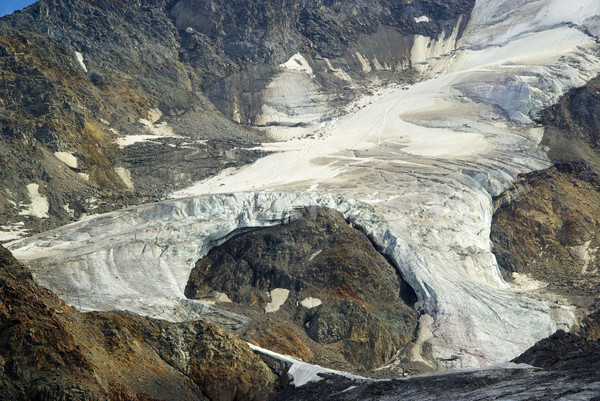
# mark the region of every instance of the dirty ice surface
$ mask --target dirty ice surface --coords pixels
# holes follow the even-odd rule
[[[228,170],[172,195],[174,200],[154,205],[146,205],[81,222],[10,245],[16,256],[33,265],[38,280],[63,295],[73,287],[86,294],[80,298],[87,308],[129,309],[175,320],[184,314],[183,288],[194,262],[235,228],[276,224],[293,208],[318,205],[336,208],[362,225],[398,267],[419,296],[417,307],[426,313],[419,338],[433,345],[434,357],[461,356],[465,368],[507,361],[557,329],[571,327],[574,316],[560,299],[513,287],[503,281],[490,248],[489,234],[492,214],[491,197],[506,189],[517,174],[549,166],[548,158],[539,145],[542,131],[530,118],[557,100],[568,89],[582,85],[600,72],[596,34],[600,32],[600,3],[596,0],[565,1],[478,0],[464,35],[457,40],[457,28],[446,38],[416,37],[410,55],[422,76],[420,82],[410,87],[388,87],[368,98],[365,106],[329,122],[291,129],[282,128],[273,136],[289,140],[264,145],[263,149],[275,152],[246,167]],[[281,68],[302,70],[303,79],[312,80],[302,55],[295,56]],[[164,308],[152,314],[152,302]],[[366,70],[371,60],[364,59]]]

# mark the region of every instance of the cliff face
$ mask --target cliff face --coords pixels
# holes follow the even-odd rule
[[[217,173],[224,168],[243,165],[263,155],[247,148],[269,138],[253,130],[250,125],[296,124],[301,120],[321,121],[341,112],[343,106],[375,84],[410,79],[410,52],[414,34],[436,37],[464,27],[474,1],[370,2],[351,4],[344,2],[289,2],[150,0],[133,2],[114,0],[42,0],[32,6],[0,20],[0,60],[3,69],[0,84],[0,160],[4,185],[0,205],[0,213],[8,223],[25,223],[26,228],[40,231],[80,217],[162,197],[168,192]],[[414,22],[423,13],[428,13],[428,21]],[[37,201],[35,211],[27,209]],[[35,193],[27,185],[37,185]],[[300,51],[304,56],[290,58]]]
[[[263,399],[273,391],[276,377],[242,340],[212,325],[201,322],[173,324],[125,313],[80,313],[68,306],[49,291],[36,285],[26,267],[17,262],[7,250],[0,247],[0,382],[0,399],[62,400],[220,400]]]

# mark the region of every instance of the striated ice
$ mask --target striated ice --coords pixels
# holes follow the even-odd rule
[[[310,194],[266,193],[244,193],[221,196],[207,196],[169,201],[132,208],[92,217],[24,240],[7,244],[17,258],[29,264],[36,279],[40,284],[55,291],[63,299],[84,310],[102,310],[123,309],[173,321],[202,317],[209,307],[186,299],[183,293],[190,273],[197,260],[208,252],[213,246],[222,244],[236,228],[269,226],[296,219],[302,214],[297,210],[314,206],[332,207],[345,212],[349,216],[356,214],[368,214],[368,208],[355,201],[330,195]],[[275,310],[286,300],[286,289],[274,289],[271,294]]]

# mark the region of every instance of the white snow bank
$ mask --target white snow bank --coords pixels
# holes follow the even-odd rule
[[[279,66],[290,70],[301,71],[306,73],[311,76],[313,75],[313,71],[310,65],[303,55],[299,53],[295,53],[286,63],[284,63]]]
[[[301,305],[308,309],[311,309],[315,307],[319,306],[323,303],[320,299],[311,297],[307,297],[300,302]]]
[[[83,70],[87,73],[88,71],[86,66],[84,63],[83,54],[77,51],[75,53],[75,57],[78,63]]]
[[[162,112],[158,109],[151,109],[148,113],[148,117],[145,119],[139,119],[139,123],[142,124],[147,134],[142,134],[121,136],[115,129],[110,129],[110,131],[119,136],[114,140],[118,146],[122,148],[141,142],[147,142],[162,138],[179,138],[181,137],[175,134],[172,127],[168,125],[168,123],[164,121],[158,124],[158,122],[162,116]]]
[[[72,168],[77,168],[78,164],[78,161],[76,156],[75,156],[70,152],[55,152],[54,155],[55,157],[64,163],[68,166]]]
[[[27,187],[31,201],[30,205],[25,205],[21,204],[20,206],[26,209],[20,212],[19,211],[19,215],[29,216],[33,216],[39,218],[48,218],[49,204],[47,198],[39,194],[39,184],[35,183],[27,184]]]
[[[265,313],[270,313],[278,311],[283,304],[284,304],[287,299],[289,295],[290,290],[283,288],[276,288],[269,292],[268,294],[271,300],[265,307]]]
[[[248,344],[251,349],[257,352],[287,363],[291,365],[288,371],[288,375],[292,378],[291,384],[298,388],[310,382],[316,382],[322,380],[318,375],[322,373],[327,374],[332,374],[345,377],[350,379],[364,381],[376,381],[373,379],[367,378],[360,376],[354,375],[344,372],[338,371],[307,363],[297,358],[291,356],[280,354],[274,352],[249,343]]]
[[[121,179],[128,189],[132,190],[134,189],[134,185],[131,177],[131,173],[128,169],[121,167],[115,167],[115,171],[117,174]]]
[[[18,223],[4,225],[0,225],[0,242],[5,242],[15,240],[22,237],[26,235],[29,230],[22,227],[25,225],[22,221]]]

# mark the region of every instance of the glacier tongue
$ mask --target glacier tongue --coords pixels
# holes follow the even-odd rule
[[[363,227],[395,262],[418,295],[420,309],[433,317],[433,324],[421,329],[430,334],[435,357],[462,356],[463,366],[478,366],[508,360],[557,329],[571,327],[574,314],[556,299],[519,290],[503,281],[490,248],[489,234],[492,212],[491,197],[506,189],[517,174],[550,166],[540,145],[540,129],[530,118],[571,88],[578,86],[600,72],[596,33],[600,32],[600,4],[595,0],[566,3],[560,0],[478,0],[461,40],[452,37],[433,46],[438,53],[413,48],[423,79],[411,87],[389,87],[369,99],[369,105],[317,127],[281,129],[277,137],[293,139],[264,146],[271,154],[244,168],[227,171],[175,194],[173,200],[124,210],[82,221],[38,236],[9,244],[17,257],[33,266],[37,279],[73,304],[90,309],[126,309],[173,320],[205,316],[206,311],[195,302],[183,300],[183,288],[194,262],[236,228],[279,224],[294,208],[317,205],[335,208]],[[428,47],[427,39],[419,38],[414,45]],[[225,316],[232,321],[243,321],[241,317]]]
[[[36,236],[7,244],[16,257],[28,264],[40,284],[51,289],[68,302],[84,310],[101,310],[124,309],[159,318],[176,321],[216,317],[232,325],[246,321],[243,317],[215,310],[209,306],[185,298],[184,289],[195,262],[213,247],[225,241],[236,228],[269,226],[296,219],[301,215],[297,210],[314,206],[330,207],[345,212],[350,219],[355,213],[375,219],[369,207],[350,199],[329,195],[263,192],[258,194],[246,193],[202,196],[139,206],[89,218]]]

